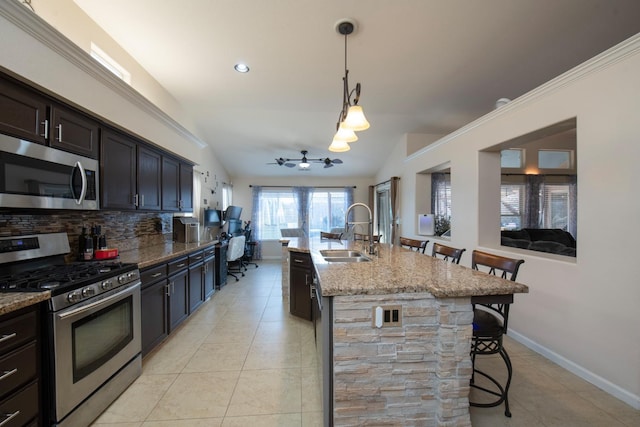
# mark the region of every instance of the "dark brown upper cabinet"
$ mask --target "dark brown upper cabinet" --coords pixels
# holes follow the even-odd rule
[[[107,209],[140,210],[161,210],[161,161],[162,157],[160,152],[141,143],[128,136],[107,130],[103,132],[101,156],[102,208]]]
[[[0,132],[23,139],[46,145],[49,125],[47,117],[47,99],[42,96],[5,79],[0,76]]]
[[[49,133],[49,143],[51,147],[58,148],[70,152],[91,158],[97,159],[99,151],[99,123],[80,113],[57,104],[53,104],[51,110],[52,121]]]
[[[163,156],[162,163],[162,211],[177,211],[189,212],[193,210],[193,166],[170,157]]]

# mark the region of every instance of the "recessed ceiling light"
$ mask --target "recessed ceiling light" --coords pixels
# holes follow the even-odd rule
[[[239,63],[234,66],[234,68],[235,70],[241,73],[245,73],[249,72],[250,69],[249,68],[246,64],[240,63]]]

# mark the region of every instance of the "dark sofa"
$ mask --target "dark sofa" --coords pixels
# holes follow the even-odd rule
[[[561,229],[541,229],[525,228],[520,230],[503,230],[501,233],[501,245],[557,254],[576,257],[576,241],[570,233]]]

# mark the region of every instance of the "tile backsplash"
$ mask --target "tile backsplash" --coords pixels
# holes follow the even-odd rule
[[[170,242],[173,238],[171,213],[148,213],[109,211],[79,211],[59,210],[45,211],[39,210],[35,211],[0,209],[0,236],[36,234],[58,232],[64,232],[68,234],[71,251],[68,261],[76,260],[77,255],[79,238],[83,225],[89,231],[92,225],[99,225],[106,237],[108,248],[118,248],[120,251]]]

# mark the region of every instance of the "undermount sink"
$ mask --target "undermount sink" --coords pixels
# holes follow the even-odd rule
[[[358,251],[346,250],[321,250],[320,252],[326,262],[367,262],[371,259],[367,257]]]

